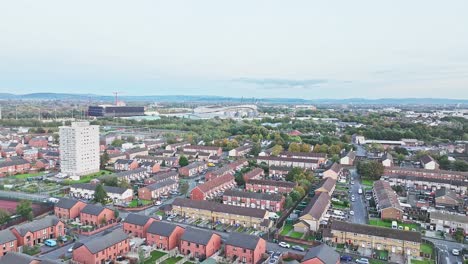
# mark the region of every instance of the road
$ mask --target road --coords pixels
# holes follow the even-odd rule
[[[363,224],[367,224],[367,219],[368,219],[365,199],[364,196],[359,194],[358,191],[362,187],[360,178],[357,173],[355,169],[351,169],[350,172],[351,178],[354,179],[354,184],[350,186],[351,194],[349,195],[354,195],[356,200],[355,202],[351,202],[351,208],[354,212],[354,216],[350,216],[350,220],[354,223]]]
[[[451,241],[435,239],[426,237],[427,240],[429,240],[434,243],[435,247],[438,249],[439,255],[438,263],[441,264],[455,264],[459,262],[463,262],[461,256],[455,256],[451,253],[453,249],[459,249],[461,252],[462,248],[468,248],[467,246],[460,243],[455,242]]]

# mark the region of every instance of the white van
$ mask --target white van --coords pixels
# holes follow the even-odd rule
[[[362,194],[363,192],[362,188],[359,188],[358,193],[358,194]]]
[[[333,214],[340,216],[343,216],[344,214],[342,211],[338,210],[333,210]]]
[[[392,229],[397,229],[398,227],[397,221],[392,221]]]

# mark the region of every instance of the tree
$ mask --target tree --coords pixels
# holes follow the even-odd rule
[[[329,149],[329,151],[328,149],[329,154],[334,155],[338,155],[341,151],[341,147],[338,145],[332,145]]]
[[[296,143],[294,142],[290,144],[288,148],[288,151],[293,152],[299,152],[301,151],[301,147],[299,143]]]
[[[165,167],[166,166],[166,162],[164,159],[161,164],[162,167]]]
[[[8,222],[10,218],[10,216],[9,212],[3,209],[0,209],[0,225],[2,225]]]
[[[294,204],[294,202],[290,196],[287,196],[285,200],[285,208],[291,208]]]
[[[299,193],[295,190],[293,190],[289,195],[294,202],[297,202],[301,197],[300,193]]]
[[[179,186],[179,189],[180,193],[184,195],[185,196],[188,192],[189,188],[189,184],[188,183],[184,181],[185,182],[181,182]]]
[[[100,157],[100,167],[101,169],[105,169],[106,166],[110,159],[110,158],[107,152],[104,152]]]
[[[283,147],[280,145],[275,145],[272,149],[271,155],[273,156],[277,156],[283,151]]]
[[[106,185],[106,186],[110,186],[117,187],[119,186],[119,182],[117,177],[113,176],[105,176],[100,179],[102,183]]]
[[[116,208],[114,211],[114,217],[117,218],[119,217],[119,212]]]
[[[31,221],[33,218],[33,214],[32,205],[31,201],[27,200],[23,200],[17,205],[16,210],[16,214],[26,218],[27,220]]]
[[[258,155],[261,151],[261,147],[260,143],[255,143],[254,145],[253,143],[252,149],[251,149],[249,154],[254,156],[258,156]]]
[[[111,144],[112,146],[117,147],[121,147],[124,142],[123,140],[119,139],[114,139]]]
[[[458,228],[454,234],[453,235],[453,236],[457,242],[462,243],[464,239],[464,234],[463,229],[459,228]]]
[[[381,162],[373,161],[359,161],[357,165],[357,171],[363,178],[373,180],[379,180],[382,175],[383,175],[384,171],[384,167]]]
[[[187,166],[189,163],[188,158],[183,155],[181,155],[179,159],[179,165],[182,167]]]
[[[308,153],[306,152],[311,152],[311,145],[304,143],[302,143],[300,147],[300,151],[303,152]]]
[[[104,189],[102,184],[97,184],[99,185],[96,185],[94,197],[94,201],[98,203],[104,204],[107,202],[108,196],[107,192]]]

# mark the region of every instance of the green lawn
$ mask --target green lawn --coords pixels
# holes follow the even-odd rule
[[[300,232],[292,231],[294,232],[291,232],[288,236],[292,238],[298,238],[296,239],[302,238],[304,234]]]
[[[333,208],[341,209],[345,209],[349,208],[349,203],[347,203],[347,207],[344,202],[340,201],[341,202],[336,202],[334,201],[332,202]]]
[[[375,259],[369,259],[369,263],[372,264],[384,264],[388,263],[388,262]]]
[[[150,253],[151,257],[143,262],[146,264],[154,264],[156,260],[157,260],[162,257],[166,255],[167,253],[155,250]]]
[[[433,253],[433,247],[432,245],[427,243],[423,243],[420,248],[423,253],[428,255],[432,255]]]
[[[135,200],[133,200],[130,202],[128,207],[136,207],[138,206],[138,202],[135,198]],[[144,206],[149,204],[153,202],[150,200],[140,200],[140,201],[143,207]]]
[[[102,170],[98,172],[93,174],[87,175],[80,177],[80,180],[76,180],[76,181],[68,179],[62,182],[67,185],[78,183],[88,183],[93,179],[97,178],[104,175],[112,174],[112,172],[106,170]]]
[[[39,176],[44,175],[44,172],[39,172],[41,173],[35,173],[19,174],[11,176],[11,178],[18,179],[25,179],[31,177]]]
[[[280,235],[286,236],[292,229],[293,231],[293,225],[289,224],[288,224],[284,225],[284,226],[281,232],[280,231]]]
[[[174,264],[181,260],[183,257],[181,256],[177,256],[179,257],[172,257],[167,259],[160,263],[163,264]]]
[[[363,184],[361,185],[368,186],[372,187],[373,186],[373,182],[375,181],[371,180],[363,179],[361,183]]]
[[[392,226],[392,221],[386,221],[378,219],[370,219],[369,221],[369,225],[377,226],[382,227],[391,228]],[[418,224],[408,224],[400,222],[398,222],[398,226],[403,226],[403,228],[407,227],[411,230],[409,230],[410,232],[413,228],[419,231],[420,227]]]
[[[434,260],[426,259],[421,260],[411,259],[411,264],[435,264],[435,261]]]

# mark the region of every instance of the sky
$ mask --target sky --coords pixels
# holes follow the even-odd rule
[[[86,93],[109,95],[115,90],[124,95],[212,95],[242,97],[323,98],[406,98],[411,97],[468,99],[468,0],[398,0],[386,1],[364,0],[342,1],[328,0],[262,1],[248,0],[224,1],[220,0],[164,1],[151,0],[125,1],[120,0],[78,1],[48,0],[0,1],[0,92],[21,94],[39,92]]]

